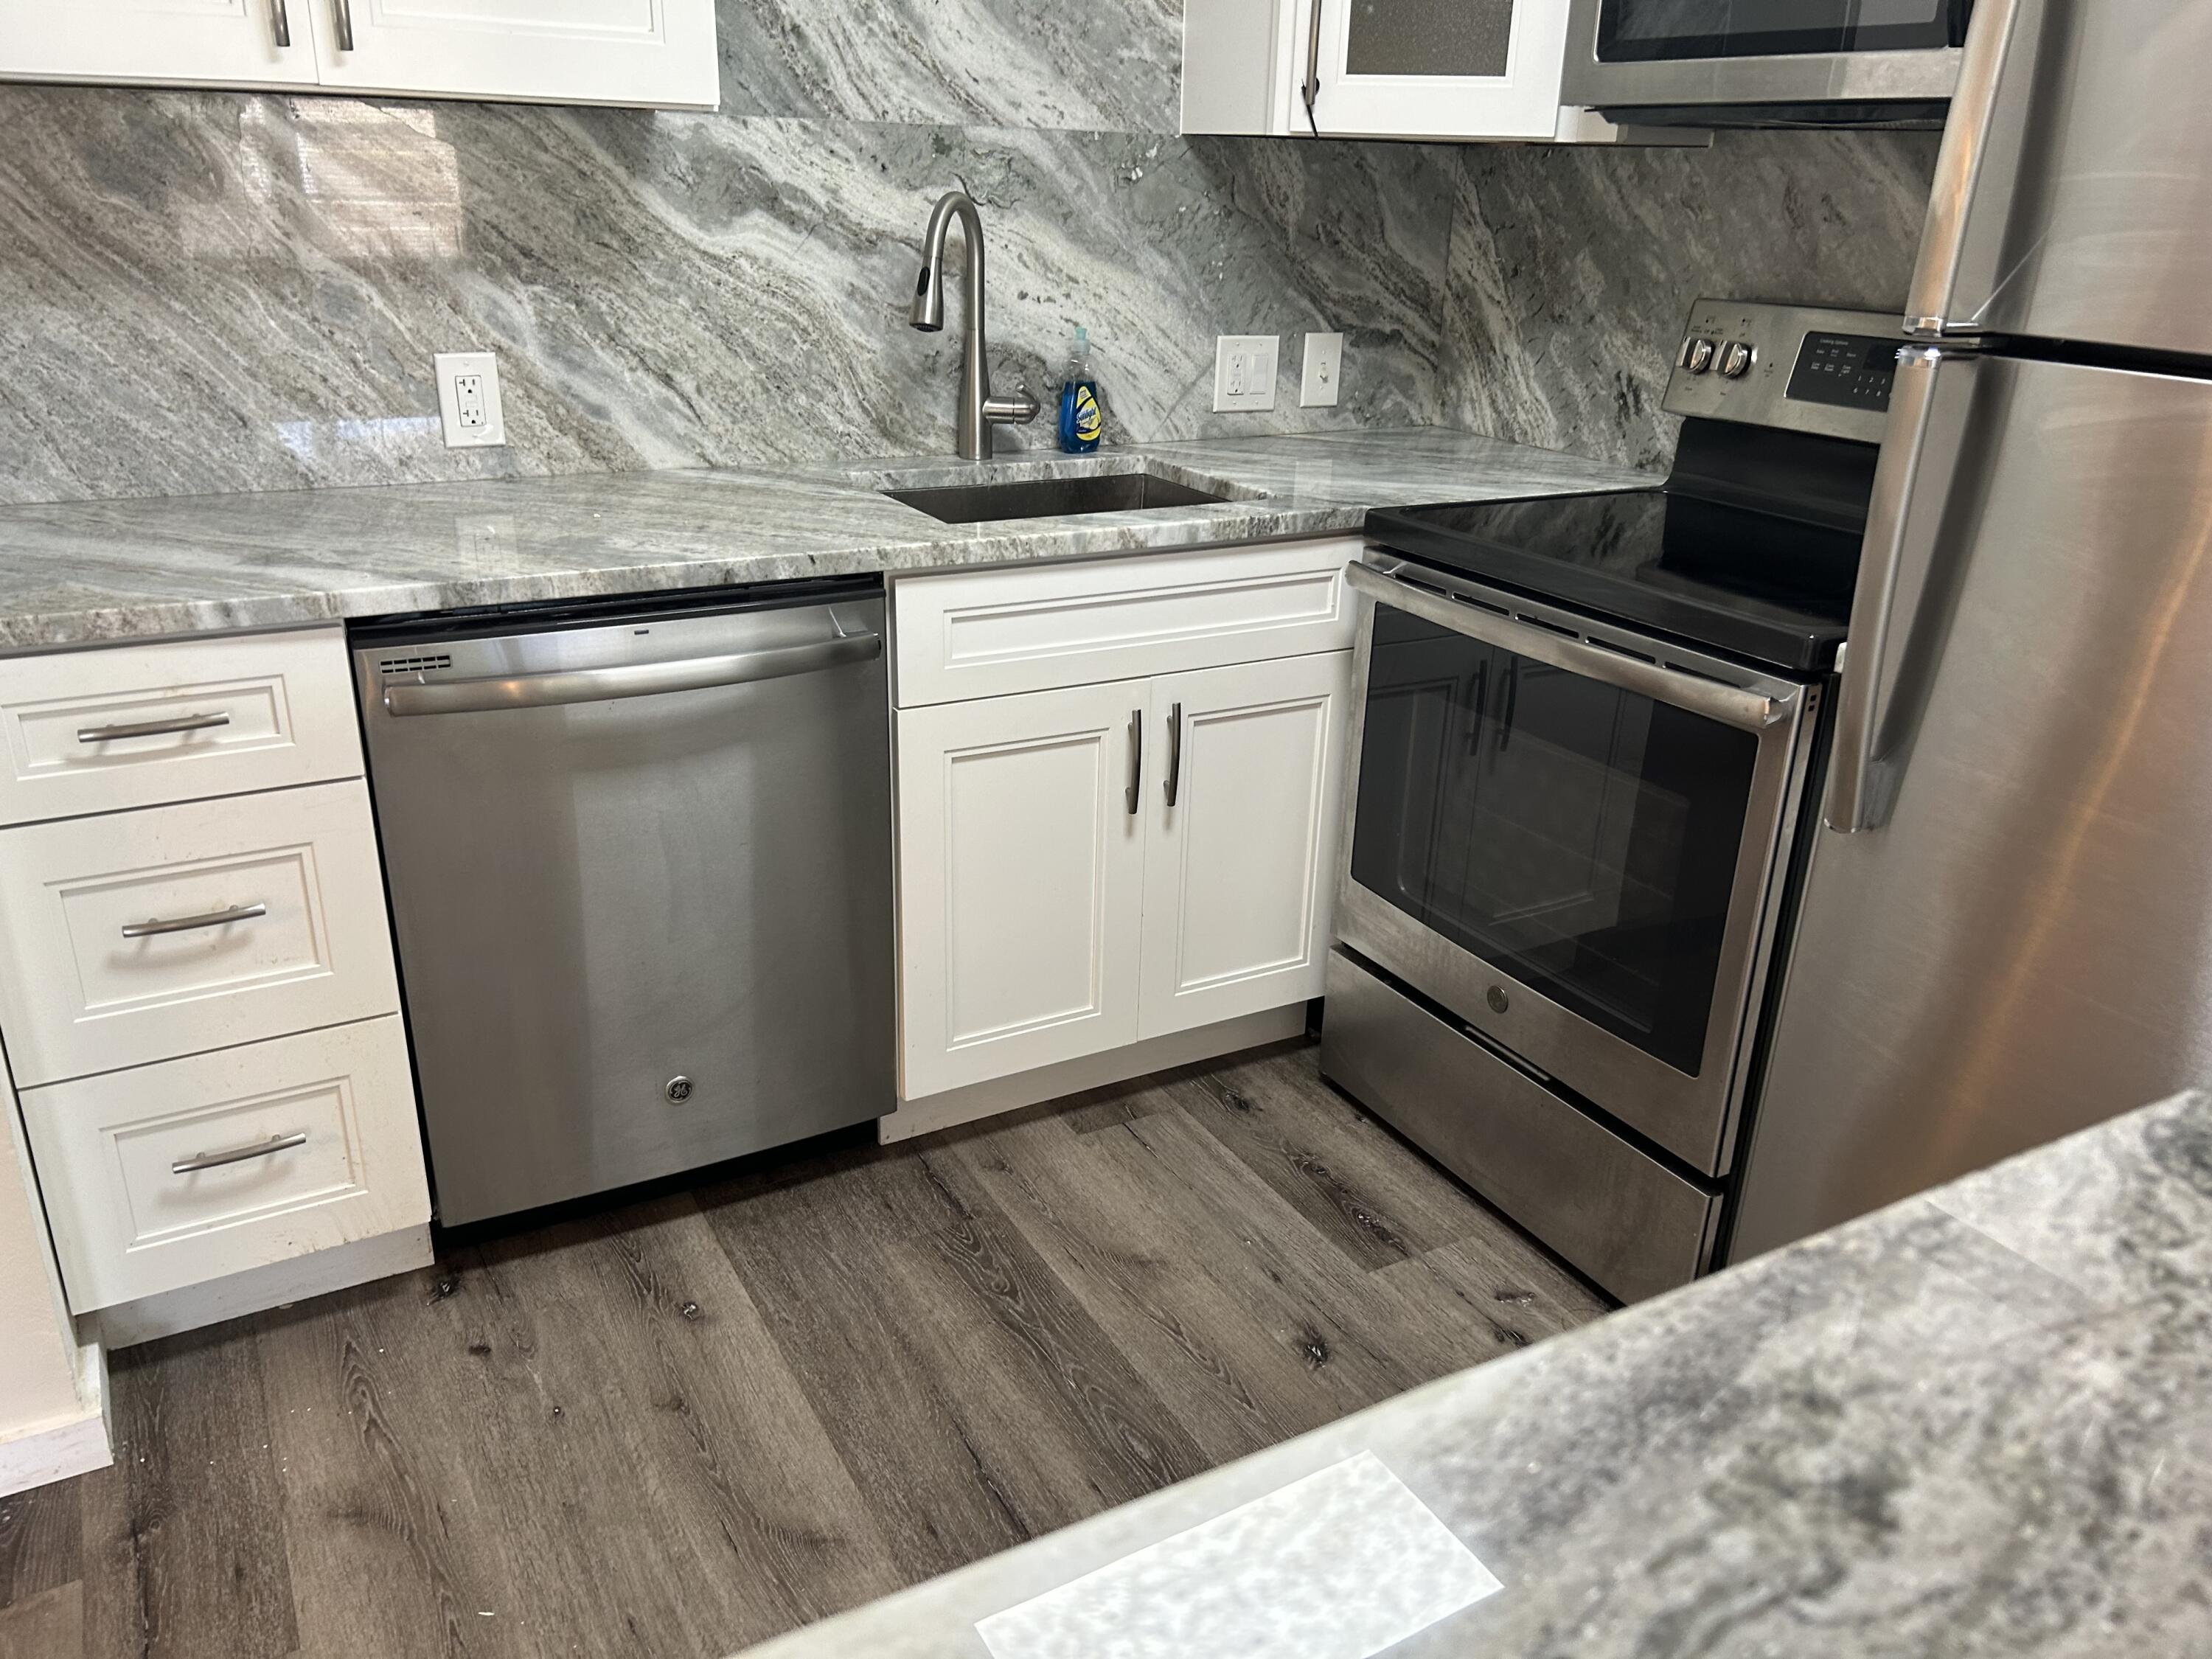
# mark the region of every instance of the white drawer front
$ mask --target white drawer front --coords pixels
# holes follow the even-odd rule
[[[915,706],[1350,648],[1353,629],[1352,609],[1341,572],[1360,553],[1360,539],[1346,536],[1279,544],[899,579],[894,585],[898,703]]]
[[[0,823],[16,823],[360,775],[362,767],[343,630],[331,628],[283,635],[195,640],[0,660],[0,736],[5,736],[6,763],[0,769]]]
[[[19,1085],[26,1087],[397,1011],[398,999],[377,854],[365,785],[356,781],[0,830],[0,1018]]]
[[[80,1314],[424,1222],[430,1210],[404,1036],[397,1015],[116,1073],[24,1091],[21,1105],[72,1310]]]

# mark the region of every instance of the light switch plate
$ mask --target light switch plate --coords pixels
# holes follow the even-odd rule
[[[1266,411],[1275,407],[1275,384],[1279,336],[1222,336],[1218,337],[1213,408],[1217,411]]]
[[[1304,337],[1300,404],[1306,407],[1334,406],[1339,402],[1344,335],[1338,332],[1309,332]]]
[[[491,352],[434,353],[434,364],[444,438],[447,447],[503,446],[506,442],[496,356]]]

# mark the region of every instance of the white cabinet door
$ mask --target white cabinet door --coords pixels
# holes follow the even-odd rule
[[[314,85],[317,73],[310,5],[326,5],[330,0],[0,0],[0,77],[248,86]]]
[[[1352,675],[1350,652],[1334,652],[1157,678],[1150,683],[1150,738],[1163,751],[1146,790],[1146,844],[1139,1032],[1146,1038],[1282,1006],[1322,994],[1341,798],[1344,737]]]
[[[1290,131],[1340,137],[1368,136],[1449,138],[1554,137],[1560,120],[1559,94],[1565,50],[1568,0],[1294,0]],[[1304,91],[1310,83],[1313,94],[1310,121]]]
[[[719,100],[714,0],[291,0],[295,6],[316,5],[321,83],[329,90],[407,93],[569,103],[592,103],[713,108]]]
[[[908,1100],[1125,1045],[1138,1037],[1139,946],[1144,882],[1145,780],[1158,777],[1147,681],[1135,680],[899,710],[897,719],[902,1098]]]

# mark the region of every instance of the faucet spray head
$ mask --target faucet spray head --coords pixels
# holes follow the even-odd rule
[[[943,288],[941,265],[935,261],[925,261],[919,276],[910,310],[910,325],[921,331],[941,331],[944,325]]]

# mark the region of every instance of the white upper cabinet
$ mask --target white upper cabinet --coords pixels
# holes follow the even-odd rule
[[[1703,132],[1622,129],[1559,100],[1570,0],[1186,0],[1182,130],[1185,132],[1423,139],[1700,143]]]
[[[0,0],[0,77],[115,82],[307,88],[331,92],[677,107],[714,107],[719,95],[714,0]]]
[[[1565,0],[1293,0],[1299,61],[1293,128],[1303,121],[1326,136],[1552,137],[1558,125],[1568,8]]]
[[[578,103],[714,107],[717,101],[715,22],[712,0],[299,0],[325,9],[317,27],[321,85],[327,89]]]
[[[309,0],[0,0],[0,76],[14,78],[247,87],[313,87],[317,79],[313,37],[306,13]]]

